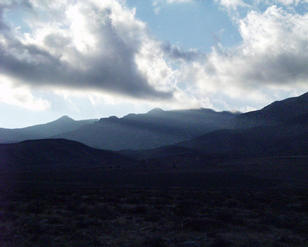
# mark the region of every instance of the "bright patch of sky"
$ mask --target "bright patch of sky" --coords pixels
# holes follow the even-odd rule
[[[127,0],[128,6],[136,8],[136,16],[148,24],[149,29],[154,36],[159,39],[179,46],[186,49],[197,49],[201,51],[208,52],[212,49],[210,48],[220,43],[227,46],[231,46],[237,44],[241,39],[236,26],[225,11],[220,8],[218,4],[212,1],[191,1],[175,3],[164,3],[164,1],[143,1]]]

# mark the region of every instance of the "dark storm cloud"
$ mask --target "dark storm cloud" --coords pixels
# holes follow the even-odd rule
[[[253,58],[249,61],[251,66],[254,70],[248,69],[244,69],[243,80],[247,80],[259,82],[267,84],[291,84],[297,81],[302,81],[307,80],[308,76],[308,54],[304,53],[300,54],[284,53],[276,55],[272,55],[268,54],[261,57]]]
[[[137,71],[136,66],[133,60],[133,54],[123,47],[119,59],[112,58],[109,60],[99,57],[90,60],[88,64],[89,68],[86,70],[79,70],[60,60],[60,57],[55,57],[46,51],[34,46],[24,45],[16,41],[10,41],[11,45],[10,50],[14,50],[18,54],[13,54],[3,47],[0,46],[0,60],[1,62],[0,73],[7,74],[13,77],[17,77],[31,86],[49,86],[68,87],[84,89],[92,89],[125,94],[130,96],[144,98],[163,99],[172,97],[171,93],[158,91],[151,87],[143,76]],[[19,59],[23,56],[27,57],[27,59]]]
[[[138,70],[135,60],[135,57],[142,43],[135,42],[130,44],[124,41],[115,30],[110,19],[106,18],[104,24],[98,27],[89,27],[96,36],[99,44],[105,47],[96,47],[96,55],[86,56],[75,49],[69,48],[72,42],[69,38],[60,35],[56,33],[51,34],[45,37],[44,42],[47,47],[65,52],[66,49],[71,49],[70,52],[74,54],[74,59],[76,63],[81,63],[81,67],[61,59],[61,51],[58,56],[53,53],[34,45],[28,45],[24,44],[18,40],[10,33],[3,35],[6,45],[0,44],[0,73],[9,75],[33,87],[40,87],[45,86],[52,87],[73,88],[85,90],[93,90],[113,92],[138,98],[157,99],[166,99],[174,97],[171,92],[158,91],[148,83],[148,79]],[[7,27],[0,15],[0,26]]]

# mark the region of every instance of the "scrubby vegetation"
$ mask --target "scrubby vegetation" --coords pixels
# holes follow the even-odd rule
[[[157,247],[178,246],[187,247],[268,246],[284,247],[291,246],[308,246],[308,192],[303,190],[260,191],[254,190],[226,190],[222,191],[189,189],[148,189],[132,188],[86,189],[64,189],[49,190],[25,191],[20,190],[5,192],[1,192],[0,203],[0,246],[7,247],[39,246],[37,247],[60,246],[84,247],[90,246]]]

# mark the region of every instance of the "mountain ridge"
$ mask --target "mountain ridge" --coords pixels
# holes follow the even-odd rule
[[[244,129],[269,126],[277,126],[281,133],[274,130],[277,134],[284,135],[284,133],[301,133],[303,126],[308,123],[308,92],[297,97],[288,98],[280,101],[276,101],[259,110],[246,113],[233,113],[225,111],[217,112],[211,109],[204,108],[185,110],[172,110],[168,111],[158,108],[154,108],[146,113],[136,114],[128,114],[121,118],[113,116],[96,120],[83,120],[77,121],[66,115],[46,124],[42,124],[18,129],[0,129],[0,143],[9,142],[17,142],[25,140],[53,138],[57,139],[61,138],[79,142],[95,148],[113,150],[144,150],[153,149],[197,139],[202,136],[209,134],[210,137],[212,132],[226,129],[228,132],[238,133],[245,132]],[[292,128],[288,129],[289,124]]]
[[[105,167],[116,164],[119,165],[125,163],[130,165],[131,160],[111,151],[95,149],[74,141],[62,139],[40,139],[38,140],[28,140],[17,143],[4,144],[0,144],[1,165],[0,169],[18,170],[37,169],[52,169],[61,167],[64,168],[80,168]]]
[[[75,140],[96,148],[115,150],[132,149],[136,150],[141,149],[153,148],[183,141],[214,130],[225,127],[230,120],[236,115],[228,112],[216,112],[212,110],[197,109],[170,111],[158,110],[154,108],[153,111],[142,114],[129,114],[121,118],[114,117],[102,118],[97,122],[91,125],[84,126],[77,130],[55,136],[55,138],[61,138]]]
[[[308,92],[297,97],[293,97],[278,101],[275,101],[259,110],[249,112],[241,114],[236,118],[236,124],[235,124],[237,128],[248,127],[253,127],[263,125],[270,125],[282,123],[287,121],[293,118],[299,117],[299,116],[307,113],[308,105]],[[286,108],[288,110],[288,114],[285,113]]]
[[[66,115],[65,115],[53,121],[43,124],[39,124],[22,128],[14,128],[12,129],[0,128],[0,143],[13,143],[20,142],[25,140],[40,139],[49,138],[54,135],[60,134],[69,131],[73,129],[77,129],[82,126],[88,124],[98,121],[94,119],[85,120],[81,120],[77,121],[73,119]]]

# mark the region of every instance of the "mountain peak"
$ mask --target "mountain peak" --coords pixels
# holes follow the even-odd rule
[[[147,114],[156,114],[164,112],[165,111],[160,108],[153,108],[153,109],[147,112]]]
[[[62,116],[55,121],[75,121],[73,119],[66,115],[64,115]]]

